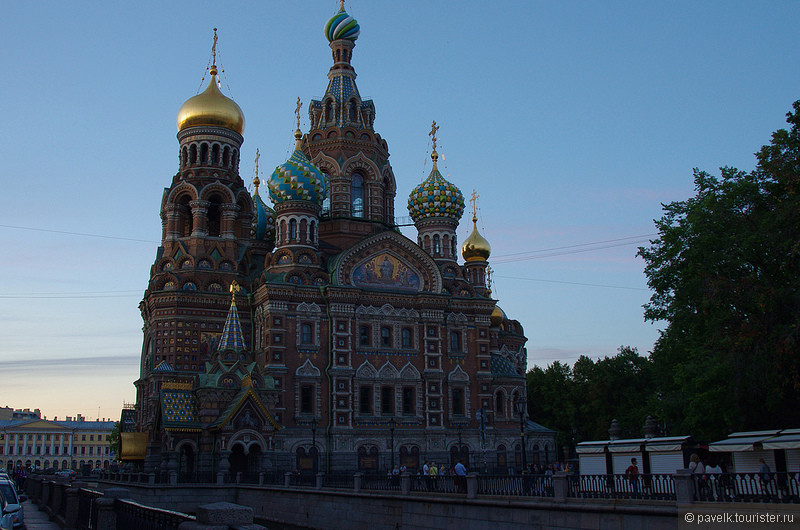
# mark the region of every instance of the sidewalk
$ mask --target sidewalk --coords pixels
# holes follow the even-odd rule
[[[59,530],[60,528],[57,524],[49,520],[48,515],[44,512],[39,510],[37,505],[29,500],[27,500],[22,504],[24,513],[24,521],[26,530]]]

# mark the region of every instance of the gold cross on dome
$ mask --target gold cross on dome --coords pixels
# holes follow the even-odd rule
[[[435,119],[432,123],[431,133],[430,131],[429,136],[431,136],[433,144],[433,150],[435,151],[436,149],[437,139],[436,135],[439,128],[436,124]]]
[[[340,0],[340,11],[344,11],[344,0]]]
[[[214,35],[213,39],[212,50],[212,64],[216,66],[216,49],[218,38],[217,32],[217,28],[213,28]]]
[[[233,296],[235,297],[236,294],[240,291],[241,291],[241,288],[236,280],[233,280],[231,283],[230,289],[229,289]]]
[[[259,172],[259,165],[260,153],[258,148],[257,148],[255,160],[255,176],[253,181],[254,183],[256,194],[258,191],[258,187],[260,183],[259,176],[258,178]]]
[[[473,217],[476,217],[476,213],[477,207],[476,209],[477,200],[479,196],[474,189],[473,189],[470,200],[469,201],[471,204],[473,213]]]
[[[298,131],[300,128],[300,112],[302,105],[300,97],[298,97],[297,100],[296,108],[295,112],[297,127]]]

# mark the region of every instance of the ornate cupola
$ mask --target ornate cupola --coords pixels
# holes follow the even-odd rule
[[[341,0],[338,12],[326,22],[324,33],[332,53],[333,64],[328,73],[328,84],[323,98],[311,100],[308,113],[311,124],[304,146],[304,153],[328,176],[332,190],[337,190],[323,206],[321,233],[336,248],[346,248],[367,234],[394,228],[394,198],[396,194],[396,182],[390,165],[387,143],[374,131],[375,107],[371,100],[363,100],[356,84],[356,73],[351,63],[352,55],[360,30],[357,21],[345,11]]]
[[[244,114],[236,102],[222,94],[219,88],[218,69],[216,62],[216,48],[218,37],[214,27],[214,41],[212,47],[212,63],[208,70],[210,77],[209,83],[203,92],[190,98],[180,107],[177,117],[178,139],[180,143],[180,169],[179,178],[188,179],[202,176],[218,178],[230,181],[238,180],[239,154],[242,143],[245,124]]]
[[[489,243],[479,232],[477,228],[477,202],[478,196],[474,189],[470,201],[472,208],[472,214],[473,229],[471,233],[465,240],[461,248],[461,252],[465,262],[464,266],[466,279],[472,284],[476,291],[484,296],[488,296],[490,293],[487,283],[486,273],[488,265],[488,259],[491,253],[491,247]]]
[[[408,202],[409,213],[418,231],[418,244],[437,261],[457,261],[457,241],[456,230],[465,206],[462,193],[456,186],[446,180],[438,170],[438,154],[436,150],[438,126],[434,120],[430,134],[434,146],[431,155],[432,169],[428,177],[411,192]]]
[[[296,147],[288,161],[276,167],[268,181],[268,185],[270,198],[275,205],[275,249],[272,262],[272,267],[298,264],[319,266],[319,261],[316,253],[319,243],[319,217],[322,204],[327,195],[328,189],[327,179],[314,164],[310,162],[302,150],[302,134],[299,127],[301,103],[298,97],[296,111],[297,128],[295,132]]]

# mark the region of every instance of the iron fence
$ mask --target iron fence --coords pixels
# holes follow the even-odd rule
[[[553,497],[554,493],[552,481],[552,477],[547,475],[532,475],[525,474],[521,475],[479,475],[477,478],[477,494],[482,495],[525,496]]]
[[[176,530],[181,523],[188,521],[196,521],[195,517],[187,514],[145,506],[129,500],[115,499],[116,523],[117,530]]]
[[[361,479],[361,490],[386,491],[400,491],[401,488],[400,483],[400,475],[394,475],[386,476],[382,475],[363,475]]]
[[[98,491],[82,488],[78,491],[78,507],[77,528],[84,530],[93,530],[96,528],[97,514],[97,507],[95,502],[98,498],[102,497],[102,493]]]
[[[639,474],[635,476],[623,474],[606,474],[604,475],[584,475],[568,477],[568,496],[576,498],[600,498],[629,499],[634,498],[656,500],[676,500],[674,482],[671,474]]]
[[[722,474],[697,474],[692,476],[694,484],[695,500],[706,502],[759,502],[782,503],[800,503],[800,477],[794,473],[724,473]]]

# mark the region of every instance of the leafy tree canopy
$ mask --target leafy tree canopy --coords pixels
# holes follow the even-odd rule
[[[800,269],[800,100],[786,116],[791,129],[774,132],[771,143],[756,153],[757,167],[751,173],[725,167],[718,178],[698,169],[694,171],[695,197],[665,205],[663,218],[655,221],[659,237],[637,252],[646,262],[645,273],[653,293],[645,309],[646,320],[667,322],[651,354],[656,380],[658,413],[670,423],[674,434],[691,434],[698,438],[719,439],[732,431],[768,428],[800,427]]]

